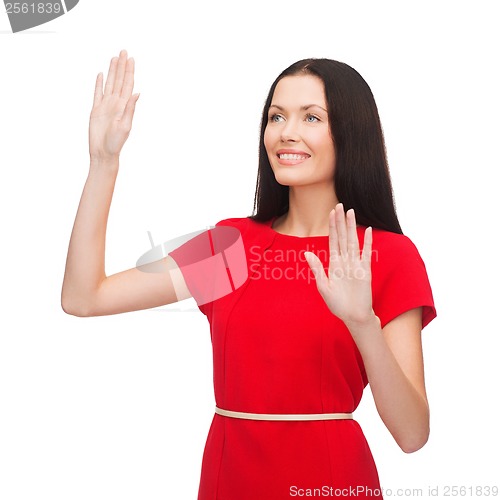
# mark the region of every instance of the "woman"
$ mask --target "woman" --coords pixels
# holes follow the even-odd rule
[[[205,447],[198,498],[214,500],[279,499],[297,496],[353,496],[364,498],[382,497],[376,467],[360,426],[351,416],[369,382],[378,412],[401,449],[408,453],[422,448],[429,436],[429,413],[424,382],[421,331],[436,315],[432,295],[424,264],[411,240],[403,235],[394,208],[382,130],[373,96],[362,76],[345,64],[325,59],[307,59],[290,66],[273,83],[264,107],[261,130],[259,170],[253,216],[221,220],[216,226],[238,228],[245,249],[248,279],[231,293],[198,305],[210,322],[213,351],[216,410]],[[90,169],[71,238],[62,295],[63,310],[81,316],[118,313],[162,305],[190,296],[206,281],[190,273],[143,273],[135,268],[107,277],[104,272],[104,244],[106,221],[118,165],[119,153],[130,131],[137,95],[132,95],[134,63],[124,52],[112,59],[104,93],[99,73],[90,123]],[[166,269],[182,268],[189,249],[188,243],[170,252],[162,262]]]

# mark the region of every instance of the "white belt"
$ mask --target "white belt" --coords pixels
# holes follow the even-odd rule
[[[308,414],[274,414],[252,413],[240,412],[221,409],[216,406],[215,409],[215,413],[224,416],[235,418],[255,420],[266,420],[297,421],[322,420],[330,420],[353,419],[352,413],[330,413]]]

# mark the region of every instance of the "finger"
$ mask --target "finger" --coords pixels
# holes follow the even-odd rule
[[[126,105],[122,119],[121,119],[123,127],[127,130],[130,130],[132,126],[133,115],[134,115],[136,103],[140,95],[141,94],[135,94],[130,97]]]
[[[110,65],[104,91],[104,95],[111,95],[113,90],[114,82],[116,73],[116,69],[118,61],[118,57],[113,57],[110,62]]]
[[[322,264],[320,260],[314,253],[310,252],[304,252],[304,255],[308,264],[312,270],[317,283],[318,289],[323,288],[327,283],[327,278]]]
[[[128,99],[131,95],[133,90],[134,84],[134,78],[135,62],[133,58],[130,58],[127,62],[126,66],[124,79],[123,86],[121,92],[121,97]]]
[[[346,214],[347,224],[347,243],[349,258],[351,262],[356,262],[360,257],[358,236],[357,235],[355,213],[353,209],[349,209]]]
[[[126,50],[122,50],[120,53],[119,59],[117,67],[116,74],[113,87],[113,94],[120,95],[122,89],[125,72],[125,68],[127,63],[127,54]]]
[[[337,230],[338,235],[339,247],[341,257],[346,258],[348,254],[347,241],[347,232],[343,204],[339,203],[336,208],[335,213],[335,222]]]
[[[366,229],[364,233],[364,239],[362,255],[362,262],[365,264],[370,265],[371,261],[372,247],[372,243],[373,237],[372,232],[372,228],[371,226],[367,228]]]
[[[103,94],[102,93],[103,74],[101,72],[97,75],[95,87],[94,96],[93,106],[95,107],[99,105],[101,103]]]
[[[336,226],[336,211],[334,208],[329,215],[329,267],[328,272],[330,277],[334,275],[335,270],[340,264],[340,252],[339,247],[338,234]]]

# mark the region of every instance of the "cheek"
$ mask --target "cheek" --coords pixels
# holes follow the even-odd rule
[[[322,152],[322,155],[330,159],[335,158],[334,144],[329,134],[325,134],[317,138],[317,146],[318,150]]]
[[[274,141],[274,135],[272,131],[268,128],[265,129],[263,138],[264,140],[264,144],[265,148],[269,151],[270,148],[272,148]]]

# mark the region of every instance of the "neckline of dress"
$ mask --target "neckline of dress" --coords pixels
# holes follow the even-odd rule
[[[291,235],[283,233],[281,233],[272,228],[272,225],[274,221],[278,218],[278,216],[274,216],[274,217],[267,221],[266,224],[271,232],[277,236],[281,237],[294,239],[298,240],[319,239],[325,239],[329,238],[329,235],[319,235],[303,236]]]
[[[272,228],[272,224],[279,216],[275,216],[265,222],[265,223],[268,228],[275,236],[298,240],[306,240],[313,239],[317,241],[323,239],[328,239],[330,235],[321,235],[303,236],[291,235],[279,232]],[[357,225],[358,237],[361,230],[367,228],[364,226]]]

